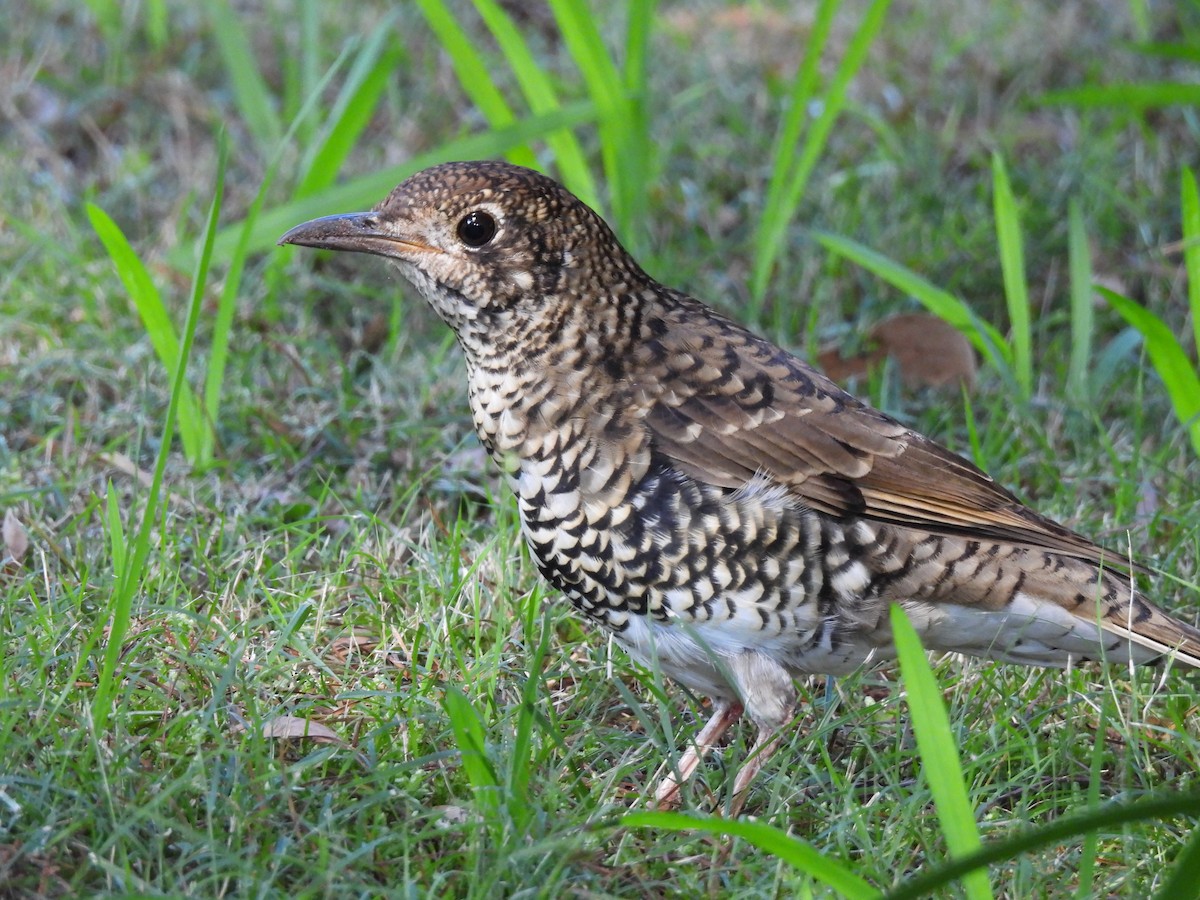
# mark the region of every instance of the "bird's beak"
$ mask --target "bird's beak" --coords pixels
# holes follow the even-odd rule
[[[382,223],[377,212],[332,215],[312,220],[293,227],[278,240],[280,246],[290,244],[323,249],[368,253],[387,257],[402,258],[410,256],[413,251],[432,251],[431,247],[419,242],[403,238],[390,232]]]

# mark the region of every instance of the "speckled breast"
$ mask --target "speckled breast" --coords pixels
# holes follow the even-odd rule
[[[829,610],[822,611],[824,538],[819,517],[795,503],[783,489],[756,482],[736,491],[700,484],[675,470],[665,460],[653,457],[646,473],[610,505],[600,504],[580,488],[580,474],[565,469],[548,478],[516,478],[520,512],[528,544],[543,575],[586,615],[622,636],[635,616],[663,623],[698,626],[720,644],[745,642],[757,647],[773,639],[786,643],[793,652],[820,635]]]

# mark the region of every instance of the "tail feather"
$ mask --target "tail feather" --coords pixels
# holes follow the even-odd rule
[[[1200,629],[1175,618],[1150,602],[1129,575],[1081,559],[1030,548],[1001,545],[988,551],[985,564],[975,563],[980,553],[964,541],[941,538],[942,556],[930,562],[951,568],[949,575],[937,579],[937,589],[920,593],[921,585],[934,577],[917,569],[911,582],[895,581],[897,591],[913,591],[897,598],[906,606],[928,648],[1032,665],[1062,667],[1089,660],[1149,665],[1165,663],[1200,670]],[[911,534],[906,536],[919,548],[919,538]]]
[[[1145,648],[1157,654],[1157,658],[1147,661],[1153,663],[1166,663],[1191,669],[1200,669],[1200,630],[1147,605],[1151,616],[1140,622],[1124,622],[1110,618],[1100,622],[1105,632],[1118,636],[1129,644]]]

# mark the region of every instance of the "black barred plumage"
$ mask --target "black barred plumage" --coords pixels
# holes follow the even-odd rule
[[[851,396],[796,357],[642,272],[599,217],[555,182],[535,172],[497,161],[436,165],[401,184],[373,212],[326,217],[291,229],[280,242],[381,255],[392,259],[454,331],[467,359],[469,399],[479,437],[514,489],[526,540],[542,574],[587,617],[608,631],[635,657],[714,700],[713,716],[656,794],[660,804],[672,803],[704,751],[746,710],[760,730],[754,752],[734,784],[739,800],[794,711],[794,676],[805,672],[842,673],[893,657],[888,610],[902,604],[928,647],[1035,665],[1062,666],[1087,659],[1200,667],[1200,631],[1152,606],[1122,571],[1120,557],[1029,509],[969,462]]]

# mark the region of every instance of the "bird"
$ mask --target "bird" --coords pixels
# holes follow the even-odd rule
[[[744,714],[756,728],[754,742],[731,787],[735,811],[796,713],[799,676],[843,675],[895,659],[889,609],[901,606],[927,649],[1027,665],[1066,667],[1087,661],[1200,668],[1200,630],[1151,603],[1136,579],[1143,568],[1028,507],[973,463],[850,394],[804,361],[689,295],[656,282],[627,252],[601,217],[553,179],[528,168],[487,160],[442,163],[408,177],[371,211],[327,216],[298,224],[278,244],[371,254],[390,260],[454,333],[466,361],[468,399],[477,435],[515,494],[524,539],[541,574],[575,609],[639,661],[711,701],[711,716],[657,783],[653,803],[671,808],[707,753]]]

